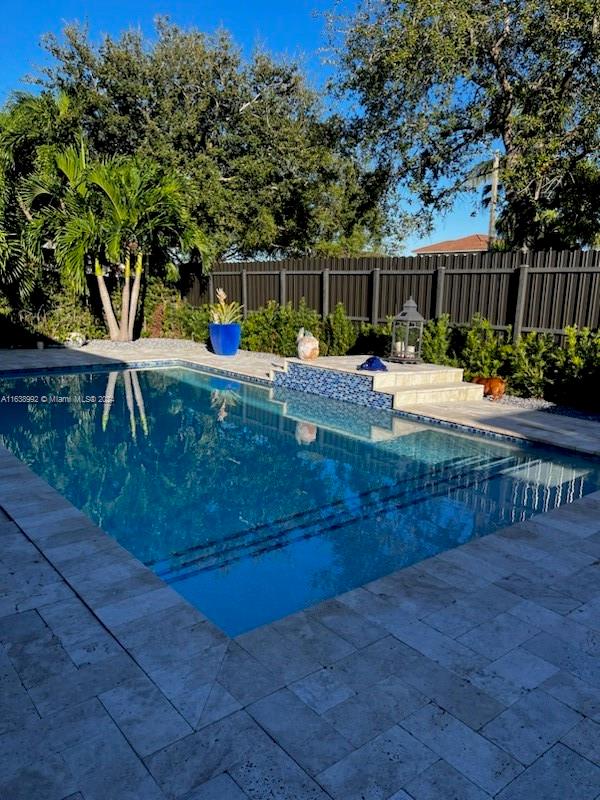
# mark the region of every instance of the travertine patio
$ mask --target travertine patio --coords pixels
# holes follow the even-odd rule
[[[597,800],[600,791],[600,491],[535,519],[474,541],[258,630],[230,639],[7,451],[0,449],[0,682],[0,797],[10,800],[175,800],[453,800]]]

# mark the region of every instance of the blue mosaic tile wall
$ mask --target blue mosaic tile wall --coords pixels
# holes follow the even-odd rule
[[[391,431],[395,415],[391,411],[367,406],[358,406],[352,410],[350,414],[346,403],[336,400],[277,386],[273,390],[272,395],[274,400],[286,403],[286,414],[296,419],[335,429],[340,427],[358,436],[369,438],[373,425]]]
[[[372,380],[370,376],[322,369],[317,367],[294,363],[288,363],[287,372],[274,372],[274,385],[280,387],[322,396],[360,405],[383,409],[392,409],[393,398],[391,394],[383,394],[372,390]]]

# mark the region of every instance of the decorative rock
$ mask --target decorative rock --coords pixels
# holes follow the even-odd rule
[[[86,343],[86,338],[79,332],[75,331],[70,333],[66,338],[64,343],[65,347],[69,348],[76,349],[83,347]]]
[[[311,444],[316,440],[318,431],[317,426],[311,423],[299,421],[296,426],[295,437],[298,444],[305,445]]]
[[[309,331],[305,331],[302,327],[297,334],[297,347],[298,357],[302,360],[315,360],[319,355],[319,342],[317,338],[312,335]]]

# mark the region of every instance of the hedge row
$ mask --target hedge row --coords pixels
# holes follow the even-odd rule
[[[564,404],[600,410],[596,389],[600,384],[600,331],[571,328],[567,329],[564,343],[560,346],[550,334],[529,333],[513,344],[510,330],[502,333],[495,331],[487,320],[476,314],[469,326],[453,326],[446,315],[425,325],[423,341],[423,358],[430,363],[463,367],[467,381],[478,375],[502,377],[507,380],[509,393],[519,396],[551,399]],[[271,301],[265,307],[250,313],[243,324],[241,345],[244,349],[287,356],[296,355],[296,335],[301,326],[313,333],[320,341],[322,354],[336,355],[357,354],[388,355],[391,343],[391,321],[379,326],[364,323],[356,324],[350,320],[341,304],[325,319],[303,302],[297,309]],[[145,336],[177,336],[207,342],[209,316],[207,307],[194,308],[174,296],[158,296],[156,286],[147,295]]]

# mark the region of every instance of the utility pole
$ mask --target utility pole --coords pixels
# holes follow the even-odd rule
[[[500,152],[495,150],[491,178],[491,186],[489,212],[488,247],[489,249],[496,238],[496,212],[498,197],[499,169],[500,163]]]

